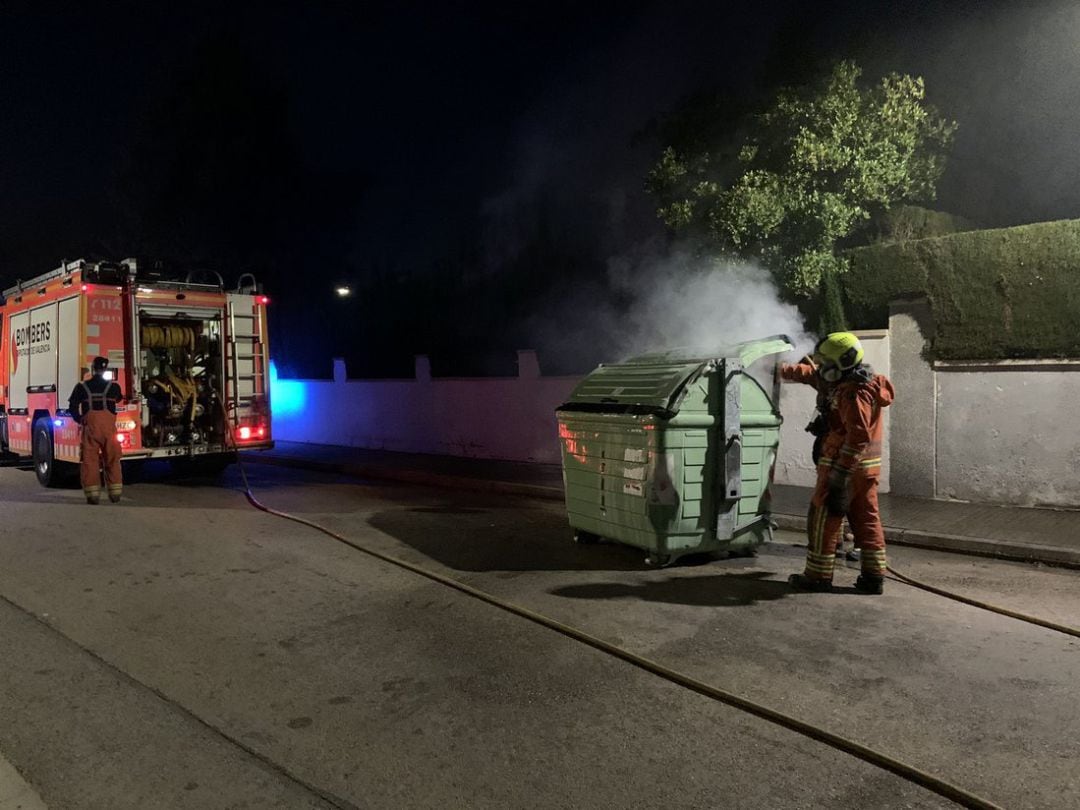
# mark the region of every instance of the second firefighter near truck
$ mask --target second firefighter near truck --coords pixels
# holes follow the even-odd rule
[[[813,355],[796,364],[782,364],[779,373],[783,380],[811,385],[827,402],[827,431],[817,463],[817,478],[809,509],[807,522],[808,546],[804,573],[790,576],[789,581],[798,590],[831,591],[837,546],[846,514],[861,552],[861,573],[856,582],[856,590],[871,594],[882,594],[886,564],[885,541],[878,506],[878,490],[882,458],[883,410],[893,402],[895,392],[891,381],[865,364],[863,347],[855,335],[848,332],[830,333],[817,343]]]
[[[92,363],[92,378],[76,384],[69,399],[69,413],[80,426],[80,447],[81,451],[80,480],[88,504],[97,505],[100,500],[102,476],[105,482],[109,499],[114,503],[120,502],[122,490],[121,448],[117,438],[116,423],[117,406],[123,394],[120,388],[107,371],[108,359],[103,357],[95,357]]]

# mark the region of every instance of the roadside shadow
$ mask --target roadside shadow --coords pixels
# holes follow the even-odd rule
[[[733,574],[721,574],[696,577],[681,577],[633,583],[595,583],[565,586],[549,591],[552,595],[576,599],[598,600],[611,599],[624,599],[704,607],[741,607],[764,601],[771,601],[798,594],[784,580],[766,579],[773,575],[765,570]]]
[[[445,506],[421,507],[413,507],[409,511],[419,514],[463,515],[472,514],[482,514],[485,510],[475,508],[453,505],[443,505]]]
[[[175,466],[168,460],[160,459],[138,460],[125,463],[123,470],[125,486],[137,486],[141,484],[155,484],[179,488],[208,488],[219,489],[240,488],[240,479],[234,464],[219,470],[210,470],[193,467],[189,469]]]
[[[298,472],[287,468],[247,463],[242,466],[237,461],[219,470],[192,467],[174,466],[167,460],[154,459],[125,467],[125,483],[159,484],[170,487],[187,488],[229,489],[244,492],[244,477],[255,492],[282,489],[318,488],[330,484],[369,489],[375,486],[375,482],[331,474],[303,471]]]
[[[456,499],[445,504],[381,511],[367,519],[370,526],[392,537],[427,557],[455,570],[476,572],[575,571],[640,571],[646,569],[643,550],[613,543],[575,544],[565,516],[553,510],[511,508],[506,502],[496,503]]]
[[[57,475],[49,489],[61,491],[66,490],[81,490],[77,465],[63,470],[57,469]],[[14,469],[35,479],[35,466],[32,460],[19,460],[1,465],[7,468]]]

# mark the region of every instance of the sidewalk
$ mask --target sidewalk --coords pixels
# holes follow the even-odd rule
[[[888,543],[1027,561],[1080,567],[1080,512],[930,500],[884,494],[880,496],[882,518]],[[346,447],[278,441],[274,450],[243,453],[243,461],[335,473],[365,478],[529,496],[561,500],[563,496],[561,468],[553,465],[389,452]],[[780,528],[805,531],[805,514],[810,495],[808,487],[773,486],[774,519]]]

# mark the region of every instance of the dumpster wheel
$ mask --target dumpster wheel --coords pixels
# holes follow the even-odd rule
[[[573,542],[580,545],[590,545],[599,543],[602,538],[598,535],[594,533],[579,529],[576,529],[573,534]]]
[[[649,554],[645,559],[646,565],[656,568],[665,568],[670,566],[675,562],[675,558],[669,554]]]
[[[728,559],[743,558],[756,558],[758,555],[758,549],[756,546],[748,545],[743,545],[727,550]]]
[[[366,547],[314,521],[266,506],[258,500],[251,489],[242,460],[238,459],[238,466],[243,482],[245,496],[253,507],[268,514],[312,528],[353,549],[383,562],[411,572],[546,628],[702,696],[737,709],[836,749],[882,769],[966,808],[973,810],[1004,810],[1000,806],[959,786],[872,748],[731,692],[701,681],[545,615],[507,601],[453,578],[388,554]]]

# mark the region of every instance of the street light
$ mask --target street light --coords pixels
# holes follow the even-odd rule
[[[338,297],[343,298],[350,296],[352,293],[351,288],[347,286],[339,286],[334,289]]]

